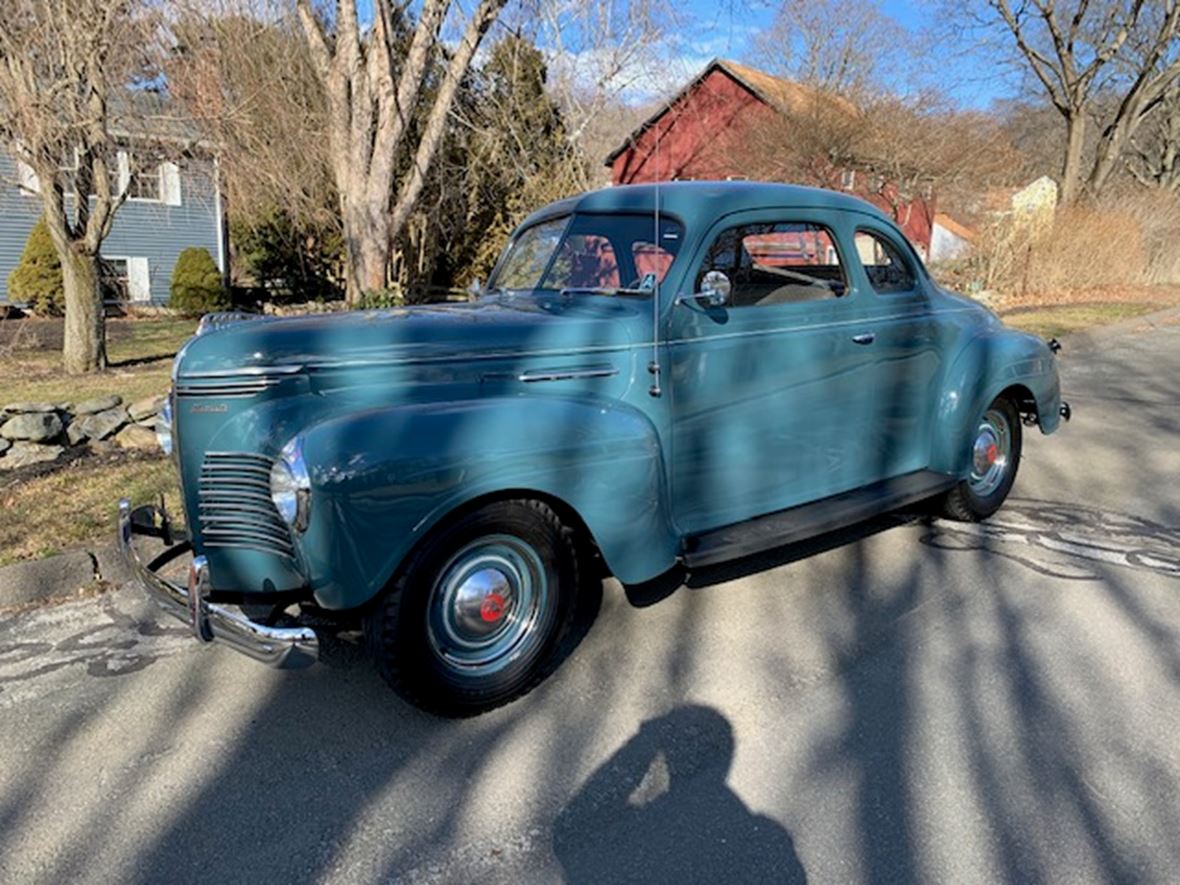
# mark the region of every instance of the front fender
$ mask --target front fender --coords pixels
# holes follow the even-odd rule
[[[936,413],[935,438],[932,450],[932,469],[958,476],[965,475],[970,466],[970,441],[977,421],[991,402],[1004,391],[1013,387],[1024,387],[1035,401],[1038,424],[1045,435],[1054,432],[1060,424],[1060,386],[1055,358],[1045,342],[1034,336],[997,325],[985,328],[966,342],[944,376]]]
[[[678,538],[669,521],[662,450],[651,420],[631,406],[590,396],[526,396],[522,395],[443,403],[400,405],[331,418],[304,430],[303,449],[312,480],[311,521],[299,544],[317,602],[330,609],[350,608],[367,602],[385,586],[410,549],[453,509],[484,495],[506,492],[539,493],[557,498],[577,512],[592,534],[610,570],[625,583],[646,580],[670,568],[678,551]]]

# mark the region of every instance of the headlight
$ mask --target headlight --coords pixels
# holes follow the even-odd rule
[[[156,417],[155,427],[158,443],[166,456],[171,456],[173,452],[173,414],[170,394],[165,400]]]
[[[310,484],[309,475],[303,458],[300,441],[297,436],[284,447],[279,458],[273,465],[270,475],[270,487],[272,500],[281,517],[290,525],[298,531],[305,530],[308,523],[310,503]]]

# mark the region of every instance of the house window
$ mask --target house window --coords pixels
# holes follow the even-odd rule
[[[855,170],[847,169],[841,172],[840,179],[840,185],[843,190],[850,191],[855,187]]]
[[[99,283],[104,303],[146,302],[151,300],[150,266],[147,257],[104,257],[100,260],[100,274]]]
[[[79,167],[79,157],[76,149],[71,149],[64,152],[58,167],[58,175],[63,187],[67,193],[73,190],[75,178]]]
[[[161,197],[161,189],[160,166],[152,157],[145,158],[134,153],[128,153],[128,174],[127,195],[129,199],[160,201]]]
[[[113,303],[122,303],[128,301],[130,296],[129,275],[129,264],[127,258],[103,258],[100,263],[100,288],[104,302]]]

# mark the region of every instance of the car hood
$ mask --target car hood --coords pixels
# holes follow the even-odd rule
[[[556,354],[634,344],[635,322],[642,322],[650,310],[649,301],[616,297],[578,295],[570,297],[507,296],[460,304],[430,305],[285,318],[260,317],[207,325],[212,328],[192,339],[177,356],[175,374],[181,377],[212,373],[249,372],[276,367],[307,368],[462,359],[472,357]]]

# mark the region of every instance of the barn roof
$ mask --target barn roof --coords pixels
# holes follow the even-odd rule
[[[956,221],[950,216],[941,212],[937,212],[934,217],[934,223],[942,227],[959,238],[970,241],[974,240],[978,236],[976,231]]]
[[[845,99],[796,82],[775,76],[755,68],[725,59],[713,59],[703,70],[630,133],[623,143],[606,156],[604,164],[609,166],[647,130],[653,126],[684,97],[689,94],[714,71],[722,71],[766,104],[785,114],[796,114],[804,112],[817,97],[836,102],[851,112],[855,108]]]

